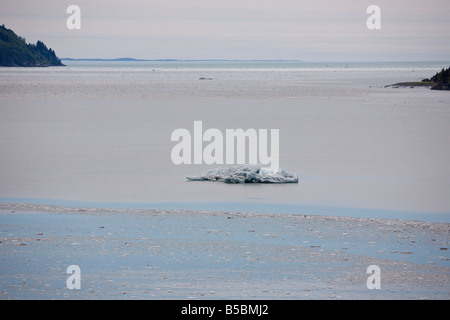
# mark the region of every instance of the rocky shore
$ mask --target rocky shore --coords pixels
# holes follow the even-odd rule
[[[430,87],[431,90],[450,90],[450,67],[447,69],[443,69],[432,77],[430,79],[426,78],[421,81],[409,82],[401,82],[393,84],[387,85],[385,87],[399,88],[400,87],[408,87],[412,88],[417,87]]]

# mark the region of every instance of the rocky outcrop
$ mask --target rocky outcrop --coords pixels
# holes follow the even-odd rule
[[[429,80],[435,82],[435,86],[434,84],[431,88],[431,90],[450,90],[450,67],[446,69],[443,69]]]

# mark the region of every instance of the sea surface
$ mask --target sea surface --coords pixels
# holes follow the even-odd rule
[[[85,206],[103,208],[178,209],[283,213],[407,219],[450,223],[450,93],[422,88],[385,88],[391,83],[423,80],[450,66],[450,62],[310,63],[291,61],[186,61],[92,62],[63,61],[67,67],[35,68],[0,68],[0,202],[36,203],[65,206]],[[194,134],[194,121],[202,121],[203,129],[215,128],[225,133],[226,129],[279,129],[279,167],[299,175],[299,184],[229,184],[209,182],[188,182],[185,177],[198,175],[211,168],[225,165],[189,164],[176,165],[171,160],[171,150],[177,143],[170,140],[173,131],[182,127]]]

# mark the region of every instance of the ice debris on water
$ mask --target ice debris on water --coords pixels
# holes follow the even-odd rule
[[[216,168],[208,170],[201,175],[196,177],[187,177],[187,181],[211,181],[229,183],[298,183],[298,177],[295,173],[291,173],[279,168],[266,168],[256,165],[241,165],[243,166],[231,167],[226,167]]]

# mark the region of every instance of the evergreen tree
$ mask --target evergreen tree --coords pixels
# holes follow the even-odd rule
[[[437,73],[430,80],[436,83],[431,89],[434,90],[450,90],[450,67],[446,69],[442,69],[441,72]]]
[[[39,41],[35,44],[27,44],[25,38],[16,35],[12,30],[8,29],[2,24],[0,27],[0,66],[21,66],[25,67],[46,66],[63,66],[60,60],[52,49],[47,47],[42,41]]]

